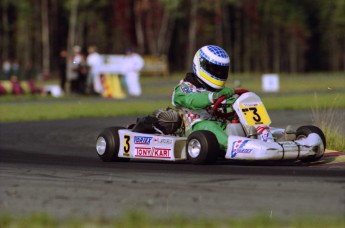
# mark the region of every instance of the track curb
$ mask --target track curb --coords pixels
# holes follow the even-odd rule
[[[335,150],[326,149],[324,156],[318,161],[312,164],[313,166],[316,165],[316,167],[322,166],[322,167],[341,168],[345,168],[345,152],[343,152]]]

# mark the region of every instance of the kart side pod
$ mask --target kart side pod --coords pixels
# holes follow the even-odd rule
[[[119,148],[118,157],[125,158],[147,159],[158,160],[165,160],[170,161],[185,160],[187,159],[185,151],[186,139],[185,137],[168,136],[162,135],[145,134],[141,133],[133,132],[130,130],[124,129],[118,131],[119,137]]]
[[[311,133],[305,138],[298,140],[293,141],[273,142],[265,142],[258,139],[251,139],[243,137],[233,136],[228,136],[228,149],[225,157],[226,159],[241,160],[291,160],[307,158],[307,157],[315,155],[321,150],[323,150],[322,145],[323,145],[322,140],[319,135],[315,133]]]

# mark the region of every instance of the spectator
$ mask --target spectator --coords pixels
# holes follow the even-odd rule
[[[126,54],[124,58],[122,69],[124,75],[128,89],[128,91],[129,95],[134,96],[140,96],[142,91],[141,92],[141,87],[139,79],[139,73],[141,69],[142,69],[144,65],[144,61],[142,57],[138,54],[134,52],[132,48],[130,48],[126,50]]]
[[[79,63],[78,70],[78,93],[83,94],[87,93],[86,92],[86,83],[88,75],[89,70],[89,66],[87,64],[85,55],[82,54],[81,57],[81,62]]]
[[[85,59],[81,52],[81,47],[79,46],[74,46],[73,49],[73,55],[71,60],[72,61],[68,63],[69,71],[69,79],[71,82],[71,92],[74,93],[80,93],[81,91],[82,76],[81,75],[81,66],[85,63]]]
[[[3,62],[3,71],[5,78],[5,80],[12,80],[12,78],[14,75],[17,79],[19,77],[20,69],[20,67],[18,61],[15,59],[11,59],[9,58]]]
[[[94,46],[90,46],[88,49],[88,55],[86,61],[89,67],[89,73],[88,73],[86,85],[87,93],[95,92],[98,93],[102,93],[103,90],[101,81],[100,76],[100,68],[102,64],[102,58],[98,52],[97,53],[97,48]]]
[[[6,59],[3,63],[2,69],[3,67],[3,72],[5,79],[6,80],[10,80],[11,74],[11,61],[8,59]]]
[[[35,78],[35,72],[33,66],[31,62],[28,62],[25,66],[23,72],[23,80],[30,81],[30,80],[34,80]]]
[[[59,72],[60,86],[63,91],[66,92],[66,84],[67,74],[66,70],[67,66],[67,51],[64,49],[60,51],[59,56],[59,63],[58,61],[59,67]]]
[[[18,77],[19,75],[19,71],[20,69],[18,61],[15,59],[14,59],[11,64],[11,76],[15,75],[16,76]]]

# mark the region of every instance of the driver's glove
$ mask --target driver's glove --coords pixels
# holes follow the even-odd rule
[[[218,99],[222,96],[226,96],[224,97],[229,98],[233,95],[234,95],[235,92],[233,88],[225,87],[223,89],[218,92],[214,93],[213,94],[213,99],[214,101]]]
[[[233,112],[234,111],[232,107],[232,106],[236,99],[235,97],[233,97],[226,99],[226,103],[225,101],[226,107],[226,112],[229,113]]]

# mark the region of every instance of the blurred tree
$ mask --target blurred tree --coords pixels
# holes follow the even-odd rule
[[[41,16],[42,28],[41,32],[42,36],[42,69],[44,77],[48,77],[50,73],[50,41],[49,30],[50,30],[48,13],[49,13],[47,0],[41,0]]]
[[[77,24],[78,14],[79,0],[69,0],[71,1],[66,1],[66,5],[65,6],[70,12],[69,19],[68,36],[67,40],[68,38],[67,46],[68,56],[72,56],[72,52],[73,46],[78,44],[77,41],[76,35],[77,33]]]
[[[280,72],[281,70],[290,72],[303,71],[305,67],[304,57],[307,47],[307,41],[309,33],[309,29],[305,18],[306,10],[299,2],[294,0],[292,1],[266,0],[260,3],[260,15],[262,15],[262,19],[260,27],[262,28],[261,35],[261,62],[262,69],[270,71]],[[282,50],[284,50],[284,55],[282,55]]]
[[[196,50],[197,27],[198,17],[197,19],[199,3],[198,5],[199,0],[190,0],[190,4],[189,21],[188,37],[188,41],[187,45],[188,47],[186,55],[187,58],[185,59],[186,63],[186,69],[190,69],[191,63],[193,59],[194,54]]]
[[[181,0],[138,0],[134,2],[133,10],[134,14],[135,37],[135,41],[137,42],[139,50],[143,53],[149,53],[155,55],[168,55],[169,49],[171,43],[172,37],[171,37],[173,28],[174,30],[175,21],[179,14],[177,12],[181,4]]]
[[[333,71],[345,71],[345,1],[343,0],[323,1],[319,0],[317,2],[320,8],[320,19],[321,23],[320,28],[322,36],[322,47],[327,59],[328,70],[329,69]]]
[[[122,0],[112,1],[112,11],[111,13],[113,18],[114,24],[114,28],[107,27],[109,29],[114,30],[112,37],[115,41],[116,50],[122,53],[124,52],[126,48],[136,46],[135,39],[135,28],[134,24],[135,16],[133,11],[134,3],[133,1]]]
[[[169,55],[169,49],[171,45],[172,37],[173,33],[172,32],[174,29],[176,23],[176,19],[182,16],[180,13],[181,6],[183,2],[183,0],[159,0],[160,3],[163,4],[164,9],[163,10],[163,19],[158,33],[157,48],[159,54]]]
[[[16,34],[15,39],[11,39],[15,41],[16,49],[16,55],[22,59],[19,59],[22,65],[26,65],[30,63],[34,54],[35,54],[37,59],[39,60],[42,53],[38,53],[41,49],[33,49],[37,44],[32,44],[41,40],[40,38],[35,41],[34,36],[38,34],[37,30],[34,26],[32,22],[34,21],[34,12],[35,8],[34,8],[29,0],[24,2],[17,2],[16,9],[16,16],[17,18],[15,28],[16,26]],[[37,65],[41,65],[41,63]]]
[[[3,0],[1,4],[1,22],[2,20],[0,32],[1,34],[0,38],[1,46],[1,50],[2,50],[1,54],[1,58],[2,60],[6,60],[9,56],[9,41],[10,37],[9,24],[10,26],[9,19],[9,0]]]
[[[287,1],[275,0],[136,0],[31,0],[21,1],[1,0],[0,5],[0,57],[1,62],[9,58],[17,59],[22,67],[32,64],[41,71],[56,70],[58,54],[61,49],[68,47],[69,54],[73,45],[80,45],[85,52],[87,46],[96,45],[101,53],[122,53],[126,47],[137,47],[140,53],[155,55],[166,55],[169,59],[171,70],[189,70],[194,53],[200,47],[207,44],[215,44],[223,47],[229,52],[232,64],[231,70],[237,72],[297,72],[321,70],[345,71],[345,0],[291,0]]]

